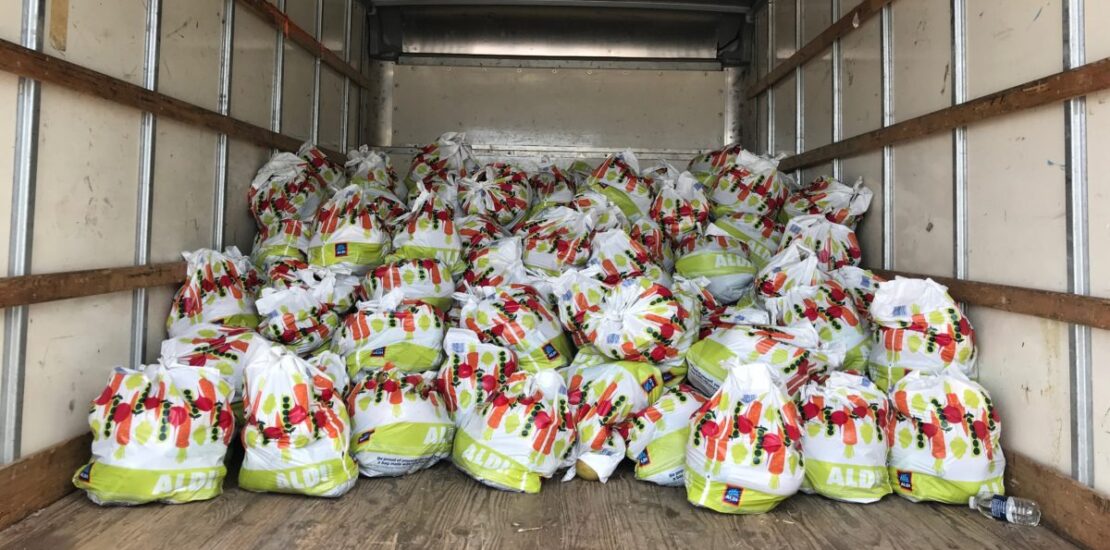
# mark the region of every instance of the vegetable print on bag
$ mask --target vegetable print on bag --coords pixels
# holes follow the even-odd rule
[[[861,251],[856,234],[851,228],[830,222],[822,215],[807,215],[793,218],[785,226],[781,248],[785,249],[793,242],[798,241],[806,248],[815,252],[824,270],[828,271],[851,265],[854,266],[860,263]]]
[[[437,194],[423,190],[410,206],[410,212],[397,221],[404,224],[396,229],[393,239],[393,253],[385,259],[390,262],[415,259],[435,259],[444,263],[453,274],[461,274],[465,266],[460,238],[455,229],[453,219],[455,215],[453,206]]]
[[[404,372],[419,372],[435,369],[442,361],[442,343],[444,328],[442,314],[428,304],[417,301],[405,301],[402,289],[395,289],[389,293],[367,301],[359,302],[356,311],[346,317],[332,342],[332,351],[342,356],[346,360],[349,376],[357,378],[359,373],[389,366]]]
[[[430,178],[446,178],[450,174],[465,176],[477,170],[479,166],[475,160],[469,145],[465,141],[465,133],[448,132],[439,136],[435,143],[424,146],[414,158],[404,182],[410,193],[416,189],[419,183]]]
[[[705,186],[710,190],[709,197],[713,204],[713,216],[722,217],[733,213],[746,212],[775,218],[786,199],[788,190],[782,175],[777,171],[778,160],[752,154],[746,151],[740,151],[737,156],[713,177]]]
[[[389,250],[390,238],[382,223],[372,211],[364,193],[358,185],[350,185],[340,190],[321,206],[311,237],[308,251],[309,263],[315,266],[328,267],[334,265],[347,267],[357,274],[363,274],[372,268],[382,264]]]
[[[467,215],[482,214],[488,215],[504,228],[511,229],[521,222],[531,206],[532,198],[532,190],[526,173],[506,163],[494,163],[484,167],[472,176],[462,178],[459,183],[460,206],[462,213]]]
[[[183,335],[162,341],[160,349],[160,360],[168,364],[179,364],[194,367],[210,367],[216,369],[233,390],[230,400],[234,401],[241,396],[243,381],[243,370],[256,354],[267,352],[271,346],[270,342],[253,330],[240,327],[227,327],[219,325],[199,325]]]
[[[635,155],[630,150],[610,155],[595,170],[587,182],[588,187],[603,195],[619,208],[626,218],[630,220],[649,215],[654,192],[651,181],[639,175],[639,163]]]
[[[850,187],[829,176],[821,176],[804,188],[792,194],[788,197],[780,215],[781,221],[785,222],[792,218],[804,215],[817,214],[823,215],[831,222],[854,228],[869,208],[873,195],[872,191],[863,185],[863,178],[858,178],[854,185]]]
[[[683,337],[687,328],[686,320],[690,314],[675,298],[669,289],[644,278],[630,278],[606,292],[598,314],[584,316],[583,327],[585,336],[601,353],[613,359],[660,363],[677,357],[686,352],[678,346],[690,342]]]
[[[710,212],[709,202],[703,192],[703,185],[689,172],[683,172],[673,179],[663,179],[658,193],[651,204],[650,215],[666,232],[669,237],[676,240],[689,233],[699,232],[708,221]]]
[[[539,370],[563,367],[569,363],[572,356],[569,343],[549,305],[531,286],[511,285],[503,288],[477,287],[466,293],[456,293],[456,299],[462,303],[460,318],[462,326],[476,332],[483,341],[508,347],[516,353],[520,365],[525,371],[534,372]]]
[[[215,250],[201,249],[193,252],[181,253],[187,263],[186,280],[174,296],[166,323],[166,330],[170,337],[181,335],[189,331],[191,327],[202,324],[222,324],[230,326],[253,326],[258,319],[254,298],[246,291],[234,260]]]
[[[120,367],[114,369],[103,392],[93,401],[88,418],[93,437],[91,461],[76,472],[73,478],[74,485],[87,493],[90,500],[100,505],[135,505],[150,502],[180,503],[211,499],[221,494],[226,471],[224,460],[234,429],[234,416],[229,405],[232,389],[215,368],[192,367],[174,363],[160,363],[136,370]]]
[[[689,386],[669,387],[656,402],[632,416],[625,425],[627,445],[626,456],[635,463],[635,478],[663,486],[684,487],[685,454],[692,416],[707,400]]]
[[[442,312],[448,310],[454,303],[453,295],[456,287],[449,271],[443,263],[435,259],[414,259],[394,262],[375,268],[362,280],[362,292],[365,297],[387,294],[398,289],[402,291],[405,300],[419,300],[435,307]]]
[[[446,358],[437,378],[437,390],[442,397],[447,411],[457,424],[479,407],[494,398],[507,385],[523,382],[525,375],[519,369],[515,355],[511,350],[502,346],[482,342],[474,331],[461,328],[449,328],[444,338],[444,347]]]
[[[311,220],[327,192],[327,183],[322,175],[306,160],[292,153],[284,152],[275,154],[258,172],[248,191],[248,201],[251,212],[259,227],[266,227],[283,219]]]

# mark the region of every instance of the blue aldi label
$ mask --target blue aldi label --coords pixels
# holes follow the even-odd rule
[[[740,502],[743,490],[741,487],[731,486],[727,486],[723,496],[723,503],[731,505],[738,506]]]
[[[372,349],[371,356],[374,357],[384,357],[386,351],[386,347],[380,347],[373,350]]]
[[[657,385],[655,378],[652,376],[645,380],[642,384],[642,386],[645,391],[650,393]]]
[[[543,351],[547,359],[552,360],[558,357],[560,353],[556,349],[552,344],[548,343],[543,347]]]
[[[897,471],[897,478],[900,489],[901,488],[908,491],[913,491],[912,472],[902,471]]]
[[[645,466],[650,464],[650,459],[648,453],[649,452],[645,449],[638,455],[637,460],[640,466]]]
[[[91,478],[91,470],[93,466],[93,462],[90,462],[81,469],[78,475],[79,479],[84,482],[89,482]]]
[[[348,243],[335,243],[335,256],[339,257],[343,257],[347,256],[348,252]]]

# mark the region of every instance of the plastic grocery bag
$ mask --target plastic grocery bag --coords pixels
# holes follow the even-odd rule
[[[630,220],[617,204],[613,202],[604,194],[591,190],[585,190],[576,195],[571,204],[571,208],[583,213],[590,214],[593,220],[592,228],[597,231],[603,231],[614,228],[630,229]]]
[[[442,343],[447,357],[438,374],[437,389],[443,400],[447,412],[456,423],[461,423],[465,417],[484,404],[495,398],[506,384],[523,380],[526,376],[519,368],[515,355],[509,348],[482,342],[474,331],[461,328],[449,328]]]
[[[740,325],[772,325],[770,313],[756,306],[749,306],[732,305],[723,308],[716,313],[711,315],[708,321],[702,323],[703,331],[701,337],[706,337],[714,330],[724,328],[730,328]]]
[[[459,182],[460,213],[468,215],[483,214],[488,215],[504,228],[513,228],[524,218],[532,204],[532,189],[526,173],[506,163],[493,163],[484,167],[473,175],[462,178]]]
[[[795,241],[778,252],[757,274],[755,280],[755,288],[760,299],[779,298],[796,289],[819,285],[829,278],[821,270],[819,260],[812,250],[805,247],[802,243]]]
[[[522,260],[523,249],[521,236],[505,237],[483,248],[475,250],[469,258],[468,265],[463,277],[467,285],[472,287],[485,286],[497,287],[509,284],[527,284],[529,279]]]
[[[744,243],[749,249],[749,258],[758,269],[762,269],[778,251],[782,238],[783,226],[772,218],[763,215],[744,212],[740,212],[717,217],[714,224],[724,232]]]
[[[723,170],[735,164],[737,156],[744,150],[739,143],[732,143],[718,150],[710,151],[695,157],[687,164],[687,170],[696,176],[701,181],[705,182],[718,174]]]
[[[345,168],[350,183],[359,185],[365,190],[378,189],[386,192],[395,200],[400,202],[400,197],[407,197],[408,191],[403,181],[399,180],[388,155],[384,152],[371,149],[366,145],[360,145],[358,149],[349,151]],[[404,208],[404,202],[399,204]],[[390,219],[383,216],[383,220]]]
[[[306,354],[326,344],[340,325],[340,316],[317,297],[313,291],[301,285],[283,289],[264,288],[257,302],[259,313],[264,317],[257,330],[268,339],[285,345],[298,354]]]
[[[776,159],[758,156],[747,151],[739,151],[731,162],[727,163],[705,186],[710,189],[709,198],[713,205],[713,215],[719,218],[735,213],[743,212],[752,213],[775,218],[787,196],[788,188],[777,168],[778,163]]]
[[[217,370],[231,389],[230,401],[235,401],[241,396],[243,384],[243,371],[247,364],[259,353],[266,353],[271,346],[270,342],[251,329],[210,324],[193,326],[187,333],[162,341],[160,348],[160,359],[164,364],[183,365],[194,367],[209,367]]]
[[[327,183],[324,178],[308,161],[292,153],[282,152],[274,155],[257,173],[248,191],[249,208],[259,227],[267,227],[280,220],[286,219],[309,220],[314,216],[319,205],[327,193]]]
[[[448,132],[439,136],[435,143],[424,146],[413,159],[409,172],[404,182],[410,192],[416,188],[418,183],[431,178],[445,178],[450,174],[465,176],[475,172],[479,167],[469,146],[465,141],[465,133]]]
[[[609,291],[609,286],[600,280],[600,266],[595,265],[579,270],[569,269],[551,280],[558,317],[564,329],[570,333],[575,346],[580,347],[591,345],[585,327],[587,317],[600,315],[601,307]]]
[[[646,248],[631,238],[627,232],[618,228],[608,230],[596,233],[591,244],[591,255],[587,265],[597,265],[600,270],[599,276],[608,284],[616,284],[623,280],[633,277],[646,277],[650,280],[666,286],[671,284],[670,275],[660,267],[654,264]]]
[[[1001,422],[987,391],[956,368],[949,367],[938,373],[912,372],[893,385],[890,393],[897,419],[889,467],[894,492],[912,501],[933,501],[954,504],[966,504],[969,498],[981,493],[1004,494],[1005,459],[1000,444]]]
[[[367,477],[401,476],[427,468],[450,455],[455,427],[433,386],[431,378],[416,374],[406,374],[389,366],[374,372],[355,386],[347,398],[347,406],[351,414],[351,441],[352,453],[361,474]]]
[[[333,382],[334,391],[342,396],[347,394],[351,384],[351,380],[348,374],[346,364],[341,356],[328,350],[320,349],[306,359],[310,366],[319,371],[329,378]]]
[[[675,178],[661,179],[659,191],[650,206],[650,217],[659,224],[670,238],[678,239],[686,234],[700,232],[709,219],[710,204],[703,192],[703,185],[689,172],[683,172]]]
[[[663,387],[660,370],[647,362],[619,361],[568,370],[568,399],[574,415],[578,438],[574,453],[576,467],[568,470],[562,480],[567,481],[578,475],[586,479],[606,482],[626,454],[624,440],[616,427],[655,402],[662,395]]]
[[[391,262],[408,259],[438,259],[455,275],[461,274],[465,267],[460,237],[455,229],[453,207],[437,195],[423,190],[411,204],[410,213],[397,220],[401,225],[395,227],[393,242],[394,252],[387,257],[387,261]]]
[[[661,160],[641,171],[641,174],[652,186],[653,193],[658,194],[665,180],[676,180],[682,172],[669,162],[665,160]]]
[[[453,296],[456,286],[450,272],[443,263],[435,259],[416,259],[392,262],[373,269],[362,281],[362,294],[368,297],[380,294],[384,295],[398,289],[402,291],[405,300],[419,300],[437,308],[442,312],[450,309],[454,302]]]
[[[347,267],[357,274],[364,274],[372,268],[382,264],[390,246],[390,237],[382,223],[371,210],[369,199],[357,184],[352,184],[338,191],[322,205],[318,213],[309,244],[308,260],[313,266],[328,267],[335,265]]]
[[[510,236],[510,234],[488,216],[479,214],[457,218],[455,222],[455,229],[459,236],[462,248],[462,256],[465,260],[476,250],[480,249],[499,239]]]
[[[956,365],[966,374],[970,372],[975,358],[974,331],[969,321],[947,292],[947,288],[929,279],[899,279],[880,284],[870,309],[875,329],[875,342],[871,350],[868,368],[870,377],[880,388],[887,390],[902,377],[911,371],[919,370],[936,374],[949,365]]]
[[[563,207],[553,207],[542,212],[521,226],[519,233],[524,235],[524,250],[522,256],[525,266],[552,275],[560,274],[565,268],[584,266],[588,259],[595,220],[594,215]]]
[[[259,268],[235,246],[229,246],[224,250],[224,255],[234,263],[239,274],[245,290],[249,296],[255,297],[260,289],[267,283],[267,278]]]
[[[308,142],[304,142],[299,149],[297,155],[310,164],[311,170],[318,174],[320,178],[324,183],[325,189],[333,191],[340,189],[346,185],[346,174],[342,166],[331,160],[320,148]]]
[[[806,248],[814,251],[824,270],[828,271],[849,265],[858,265],[861,259],[861,252],[856,234],[850,227],[830,222],[821,215],[807,215],[792,218],[785,226],[781,248],[786,248],[793,242],[799,242]]]
[[[832,372],[823,385],[812,381],[804,388],[799,400],[804,421],[803,441],[806,461],[805,465],[806,479],[802,489],[805,493],[816,493],[837,500],[862,503],[875,502],[891,492],[887,461],[894,434],[894,414],[886,395],[866,377],[840,372]]]
[[[653,404],[633,415],[627,423],[626,456],[635,463],[635,475],[637,479],[665,486],[680,487],[684,485],[685,456],[692,416],[707,400],[687,385],[667,388],[659,399]]]
[[[732,304],[741,299],[750,289],[756,270],[749,258],[748,248],[743,243],[711,225],[707,232],[678,254],[678,258],[675,264],[675,272],[687,278],[704,277],[709,280],[708,290],[723,304]]]
[[[405,300],[403,290],[395,289],[386,294],[358,303],[356,311],[346,317],[332,341],[331,350],[344,358],[350,376],[355,379],[360,372],[391,366],[402,372],[421,372],[437,368],[442,360],[442,342],[445,328],[442,316],[434,307],[422,302]]]
[[[780,214],[784,222],[792,218],[804,215],[822,214],[831,222],[854,228],[869,208],[873,195],[872,191],[863,185],[863,178],[858,178],[852,186],[848,186],[829,176],[821,176],[805,187],[789,195]]]
[[[234,428],[234,417],[229,402],[233,390],[216,369],[163,362],[136,370],[120,367],[114,369],[103,392],[94,400],[88,417],[93,439],[91,460],[74,474],[73,484],[86,492],[90,500],[100,505],[135,505],[150,502],[180,503],[211,499],[221,494],[226,471],[224,459]]]
[[[486,287],[471,288],[468,293],[456,293],[455,297],[461,304],[460,325],[479,334],[482,341],[507,347],[516,354],[521,367],[529,372],[562,367],[568,364],[572,357],[571,348],[562,329],[549,304],[530,286],[512,285],[500,288]]]
[[[770,367],[761,363],[745,364],[734,362],[729,365],[727,377],[719,389],[692,417],[686,453],[686,467],[684,478],[688,502],[723,513],[742,514],[768,512],[799,489],[805,474],[799,416],[794,402],[775,380]]]
[[[624,216],[630,220],[643,216],[648,216],[653,198],[652,182],[640,176],[639,162],[632,152],[628,150],[608,156],[596,169],[586,183],[588,187],[608,198],[614,204],[619,207]]]
[[[300,284],[300,271],[310,269],[309,264],[302,260],[290,258],[274,261],[268,268],[266,272],[266,277],[268,281],[268,286],[275,288],[285,288]]]
[[[343,266],[334,266],[327,268],[311,266],[297,268],[283,277],[273,279],[270,286],[275,289],[289,288],[294,286],[298,286],[310,290],[313,296],[323,305],[341,315],[353,308],[356,300],[359,284],[359,279]]]
[[[255,265],[267,269],[279,262],[290,260],[306,261],[307,257],[312,229],[312,225],[296,219],[276,220],[267,226],[261,226],[253,241],[251,260]]]
[[[184,334],[196,325],[207,324],[250,327],[258,322],[258,314],[253,296],[246,291],[235,260],[217,251],[209,249],[199,249],[192,252],[183,252],[182,256],[187,263],[185,282],[174,295],[166,323],[168,336],[173,337]]]
[[[651,261],[662,268],[665,273],[673,273],[675,260],[673,248],[660,226],[648,217],[642,217],[631,223],[628,234],[631,239],[639,244],[646,250]]]
[[[685,337],[690,312],[683,307],[668,288],[640,276],[623,280],[605,294],[596,314],[586,314],[583,323],[584,333],[590,343],[602,354],[613,359],[632,361],[644,361],[658,364],[683,356],[693,339]]]
[[[349,455],[350,421],[342,396],[336,391],[331,378],[281,346],[274,346],[269,353],[256,356],[246,368],[244,408],[246,412],[246,424],[242,432],[245,455],[238,479],[240,487],[249,491],[286,493],[325,497],[339,497],[353,487],[358,475],[357,467]]]
[[[812,326],[784,327],[753,325],[737,325],[730,328],[717,329],[707,337],[695,343],[686,354],[689,370],[687,374],[690,384],[707,396],[715,393],[728,375],[728,364],[758,362],[771,368],[776,381],[791,395],[796,395],[811,380],[821,378],[826,371],[839,365],[843,357],[832,351],[820,349],[818,335]]]
[[[486,485],[502,490],[532,493],[539,493],[542,478],[550,478],[571,452],[575,441],[575,425],[569,407],[565,382],[559,374],[550,369],[527,375],[523,384],[507,386],[468,415],[457,416],[458,424],[452,452],[452,463],[466,474]]]
[[[539,170],[529,178],[529,183],[532,188],[535,199],[531,211],[533,215],[553,206],[568,206],[572,201],[576,193],[577,185],[572,175],[560,169],[552,163],[547,157],[542,157],[539,164]]]
[[[872,271],[852,266],[846,266],[829,272],[829,276],[851,295],[858,311],[865,317],[870,320],[870,308],[879,285],[887,280],[876,275]]]

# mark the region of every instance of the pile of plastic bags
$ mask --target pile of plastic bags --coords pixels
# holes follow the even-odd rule
[[[975,361],[974,330],[944,287],[930,280],[884,280],[863,268],[854,228],[870,205],[871,193],[860,181],[849,187],[827,176],[800,187],[777,169],[777,161],[733,145],[696,157],[682,170],[664,161],[644,169],[632,151],[616,152],[594,168],[583,162],[478,160],[461,134],[448,133],[420,150],[401,179],[386,154],[362,146],[342,166],[314,147],[274,155],[253,180],[247,201],[260,230],[249,257],[235,249],[186,252],[187,277],[173,300],[158,364],[114,371],[90,412],[94,457],[73,479],[98,503],[188,502],[220,494],[229,442],[244,446],[245,456],[237,483],[246,490],[337,497],[351,489],[358,477],[401,476],[428,468],[445,459],[482,484],[507,491],[540,492],[545,478],[609,480],[627,458],[639,480],[685,489],[691,504],[726,513],[765,513],[799,490],[849,502],[874,502],[893,492],[910,499],[960,503],[984,486],[1001,493],[1004,459],[999,443],[1000,421],[986,390],[967,378]]]

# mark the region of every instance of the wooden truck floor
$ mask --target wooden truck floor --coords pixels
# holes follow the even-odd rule
[[[522,495],[485,488],[445,463],[404,478],[360,479],[355,489],[338,500],[251,493],[233,487],[212,501],[182,505],[152,505],[130,508],[100,508],[76,492],[0,533],[0,548],[181,549],[233,548],[238,550],[308,548],[663,548],[705,550],[732,548],[840,548],[854,550],[870,548],[1037,548],[1075,548],[1044,527],[1026,528],[990,520],[965,507],[910,503],[893,495],[871,505],[843,504],[815,496],[796,495],[769,514],[757,516],[727,516],[689,506],[683,489],[661,487],[633,480],[631,468],[623,468],[606,484],[578,480],[568,483],[548,481],[539,495]]]

